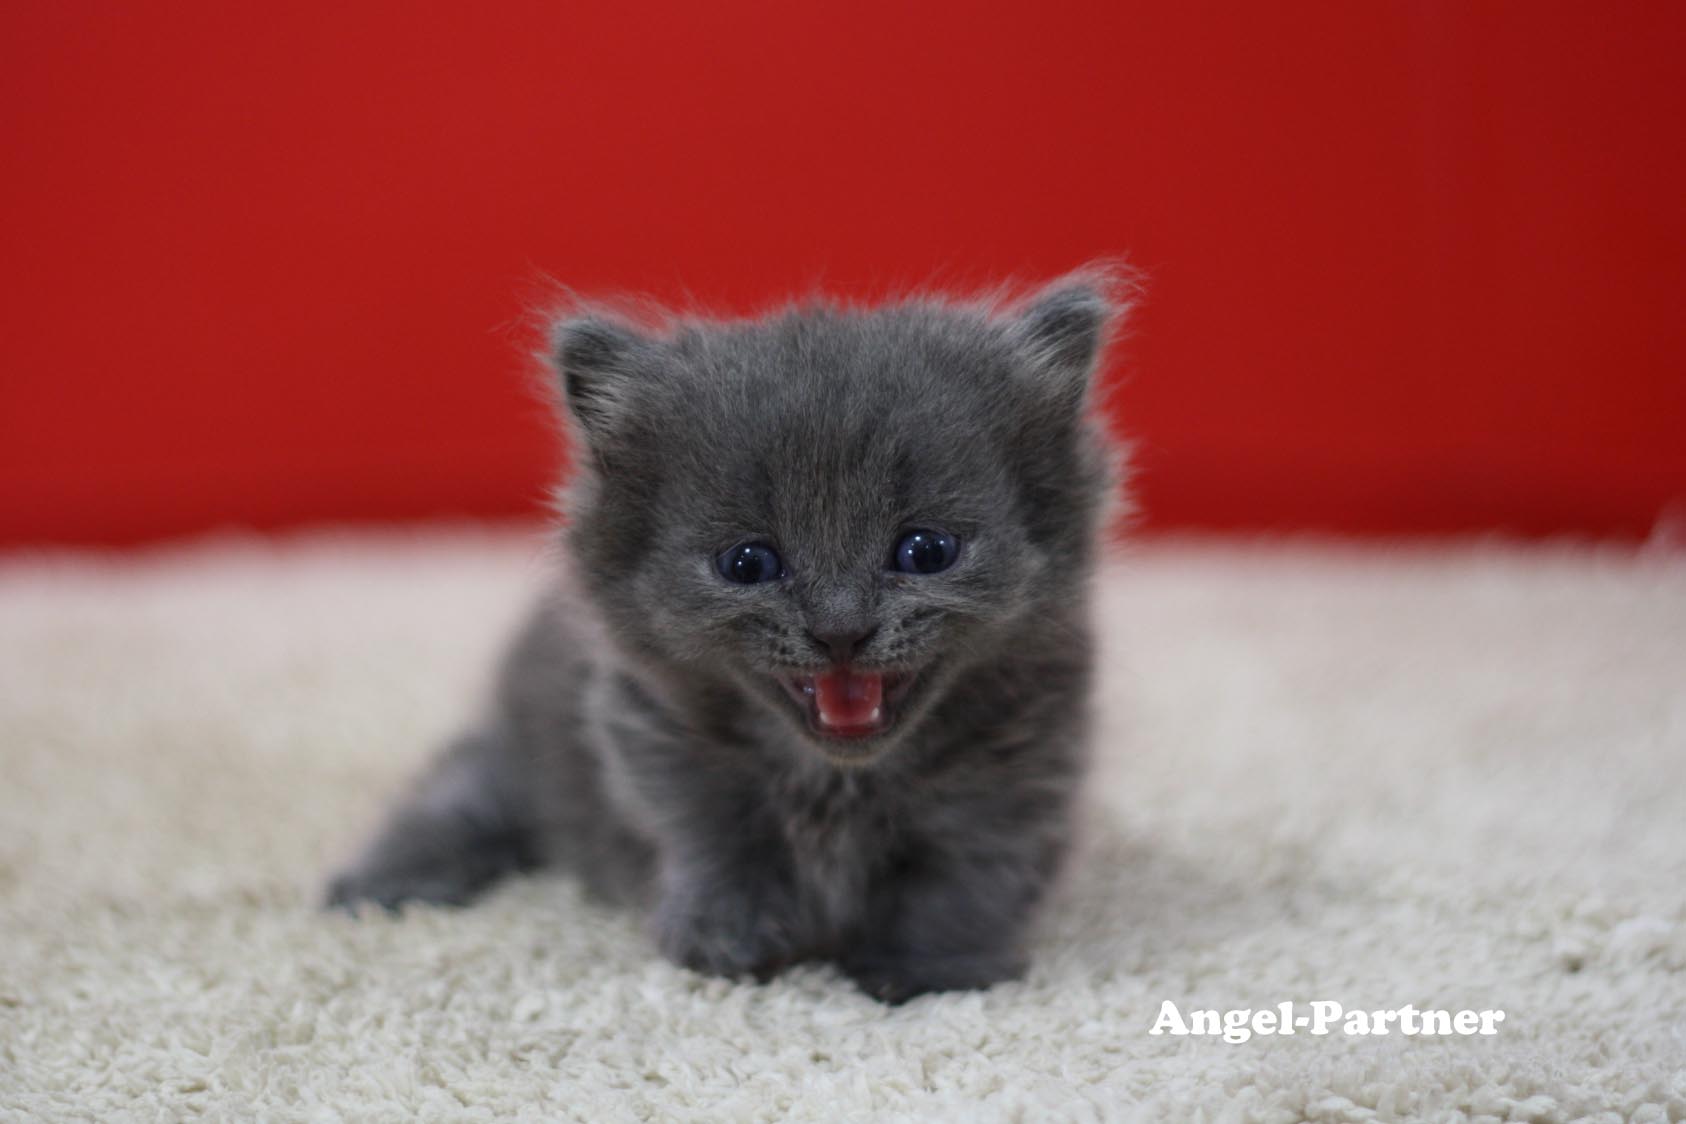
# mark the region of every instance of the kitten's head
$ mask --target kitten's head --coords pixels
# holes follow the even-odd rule
[[[1081,597],[1102,512],[1112,488],[1107,443],[1089,412],[1091,375],[1117,309],[1103,273],[1066,278],[1008,307],[918,299],[865,311],[809,305],[748,322],[674,321],[657,331],[602,312],[576,312],[555,328],[553,356],[580,449],[580,467],[568,495],[569,539],[587,589],[624,646],[652,662],[736,684],[834,762],[864,763],[906,738],[966,670],[1026,641]]]

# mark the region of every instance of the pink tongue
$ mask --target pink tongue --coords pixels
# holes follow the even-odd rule
[[[879,722],[883,693],[883,676],[878,673],[855,672],[848,669],[838,669],[819,674],[814,681],[819,722],[828,728],[845,729],[871,726]]]

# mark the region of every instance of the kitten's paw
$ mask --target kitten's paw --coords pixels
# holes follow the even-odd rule
[[[771,901],[756,899],[752,894],[729,891],[708,893],[670,893],[659,903],[653,919],[656,940],[663,955],[672,962],[702,973],[730,977],[752,977],[765,981],[793,960],[792,926]]]
[[[1023,975],[1026,965],[1023,957],[1006,953],[969,953],[949,955],[904,955],[864,952],[843,959],[841,966],[863,992],[889,1005],[898,1005],[924,994],[945,991],[982,989]]]
[[[495,833],[478,829],[461,817],[402,822],[389,829],[359,860],[329,883],[325,905],[354,912],[360,903],[371,903],[392,912],[409,902],[454,906],[466,905],[504,875],[532,869],[538,865],[524,835],[513,832]]]
[[[323,898],[325,908],[342,910],[356,916],[364,906],[373,906],[396,914],[402,905],[409,902],[425,902],[445,904],[462,904],[463,900],[450,886],[412,880],[371,878],[359,872],[349,871],[333,878],[329,883]]]
[[[464,865],[445,864],[428,868],[382,868],[354,867],[333,878],[329,883],[324,898],[324,906],[356,914],[360,906],[372,905],[394,914],[406,903],[421,903],[452,906],[467,905],[489,881],[483,869]]]

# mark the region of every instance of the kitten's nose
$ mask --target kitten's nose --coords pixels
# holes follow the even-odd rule
[[[858,651],[877,631],[876,625],[864,629],[852,628],[853,629],[809,633],[816,643],[829,650],[834,662],[841,664],[849,662]]]

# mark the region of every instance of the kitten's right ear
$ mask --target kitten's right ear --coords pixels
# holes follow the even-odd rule
[[[1012,335],[1050,395],[1074,408],[1081,406],[1089,393],[1089,382],[1109,337],[1127,315],[1136,287],[1135,275],[1120,263],[1098,263],[1083,268],[1045,286],[1020,307],[1010,326]]]
[[[599,314],[588,314],[562,319],[551,332],[551,361],[557,372],[568,409],[591,440],[598,441],[608,437],[630,408],[631,391],[653,352],[653,341],[628,324]]]

